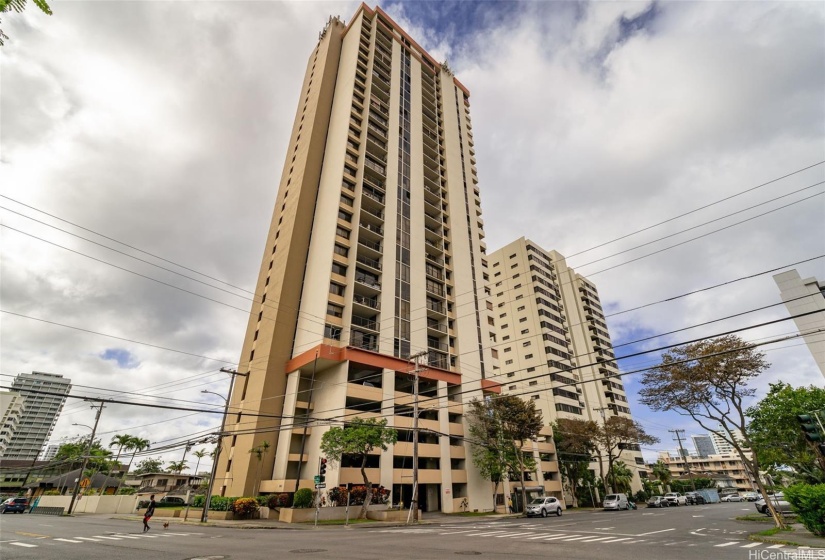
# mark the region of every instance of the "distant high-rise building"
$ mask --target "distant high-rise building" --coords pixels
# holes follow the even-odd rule
[[[71,381],[61,375],[38,372],[34,372],[30,374],[20,373],[12,383],[12,390],[17,392],[25,398],[23,410],[17,429],[13,434],[3,456],[9,459],[28,459],[35,460],[39,456],[55,425],[71,387]]]
[[[718,453],[714,445],[713,438],[707,434],[702,434],[700,435],[691,435],[691,437],[697,456],[703,457],[716,454]]]
[[[329,427],[357,416],[386,418],[401,440],[386,451],[369,456],[368,465],[374,482],[392,490],[392,502],[410,503],[413,479],[413,392],[411,356],[423,353],[419,361],[420,393],[429,403],[420,413],[420,443],[418,447],[419,505],[423,511],[457,511],[463,502],[471,510],[491,509],[490,487],[472,466],[470,445],[464,438],[464,402],[501,389],[490,377],[484,286],[485,248],[468,91],[444,64],[438,63],[384,12],[362,4],[348,24],[331,17],[309,58],[257,285],[238,370],[249,375],[235,379],[216,478],[216,493],[235,496],[313,488],[322,437]],[[346,458],[326,475],[326,485],[363,484],[359,467]],[[272,448],[258,459],[248,451],[266,441]]]
[[[6,449],[13,435],[18,428],[23,412],[25,399],[20,393],[12,391],[4,391],[0,393],[0,457],[4,457]]]
[[[60,447],[60,444],[48,444],[45,448],[41,454],[40,460],[49,461],[55,457]]]
[[[735,453],[735,450],[731,444],[719,435],[712,432],[708,434],[712,440],[714,448],[716,452],[715,454],[726,454]],[[741,442],[743,438],[741,431],[737,430],[733,430],[733,436],[737,442]]]
[[[567,266],[565,257],[555,251],[546,251],[523,237],[488,255],[491,311],[495,325],[496,340],[493,354],[495,378],[503,383],[502,391],[533,400],[547,422],[562,418],[594,421],[600,424],[613,415],[632,418],[625,390],[615,360],[612,344],[596,287],[593,283]],[[621,446],[620,457],[634,475],[633,489],[641,489],[640,475],[647,476],[641,449],[634,441]],[[547,493],[555,493],[559,478],[551,469],[558,463],[549,462],[539,464],[544,471],[542,479]],[[593,463],[594,471],[599,472],[597,463]]]
[[[825,377],[825,284],[819,283],[814,276],[803,280],[796,269],[772,276],[780,289],[780,296],[791,316],[814,312],[803,317],[798,317],[794,319],[797,328],[802,335],[821,372]]]

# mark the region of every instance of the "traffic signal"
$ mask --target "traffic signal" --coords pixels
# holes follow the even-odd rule
[[[327,467],[327,459],[325,458],[321,458],[320,460],[319,471],[320,481],[321,483],[325,482],[325,475]]]
[[[797,414],[797,419],[803,431],[805,439],[810,442],[818,443],[825,442],[825,434],[823,434],[818,421],[814,414]]]

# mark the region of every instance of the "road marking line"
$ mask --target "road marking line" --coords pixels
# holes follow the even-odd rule
[[[457,531],[447,532],[443,532],[439,534],[443,535],[449,535],[465,533],[475,531],[475,529],[471,529],[471,530]]]
[[[79,543],[83,541],[63,538],[55,538],[52,540],[57,541],[73,543]]]
[[[545,537],[545,540],[553,540],[557,539],[575,537],[579,536],[580,535],[572,534],[561,534],[563,535],[549,536]]]
[[[713,545],[716,547],[724,547],[731,546],[739,543],[737,542],[739,541],[729,541],[731,542],[721,543],[723,544]]]
[[[776,544],[776,545],[769,546],[766,548],[771,549],[776,549],[783,548],[785,545],[780,544]]]
[[[665,542],[663,546],[673,546],[679,544],[689,542],[688,541],[681,541],[675,541],[666,543]]]
[[[753,543],[747,544],[742,546],[742,548],[752,548],[758,546],[759,546],[764,543],[759,542],[755,542]]]
[[[566,542],[576,541],[578,540],[590,538],[593,536],[591,535],[587,535],[583,536],[579,536],[568,538],[562,539]]]
[[[117,534],[115,535],[117,538],[134,539],[138,539],[141,537],[135,536]]]
[[[592,542],[602,541],[613,538],[611,537],[598,537],[594,538],[591,538],[580,541],[589,543]]]
[[[485,532],[469,534],[466,536],[487,536],[494,535],[500,533],[505,533],[508,531],[493,531],[491,532]]]
[[[623,541],[630,540],[629,536],[624,538],[619,538],[603,541],[606,543],[613,543]]]
[[[99,542],[99,539],[94,538],[80,537],[75,537],[75,539],[78,539],[84,541],[88,541]]]
[[[37,547],[38,545],[20,542],[12,542],[8,544],[10,544],[16,546],[26,547],[28,548],[33,547]]]
[[[550,537],[550,535],[544,534],[541,535],[526,537],[526,540],[530,540],[543,539]]]
[[[675,530],[675,528],[671,528],[669,529],[668,529],[643,533],[636,536],[643,536],[650,535],[658,533],[666,532]]]
[[[149,538],[157,538],[157,535],[152,535],[144,534],[146,535],[142,535],[142,537]]]
[[[529,535],[536,534],[532,532],[520,532],[518,533],[506,533],[502,535],[496,535],[493,537],[498,538],[511,538],[519,536]]]
[[[120,538],[107,536],[94,536],[94,538],[110,540],[121,540]]]

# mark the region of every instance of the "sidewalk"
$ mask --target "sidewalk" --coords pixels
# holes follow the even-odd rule
[[[792,543],[798,545],[813,548],[825,549],[825,537],[819,537],[812,534],[800,523],[791,523],[790,526],[793,530],[792,532],[781,532],[774,535],[764,536],[766,535],[751,534],[751,540],[769,543],[784,544]]]

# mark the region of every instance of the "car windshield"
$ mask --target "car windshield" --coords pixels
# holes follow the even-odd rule
[[[614,501],[618,499],[618,496],[613,494],[610,494],[605,497],[605,501]]]
[[[544,503],[544,499],[542,498],[536,498],[532,500],[531,505],[539,505]]]

